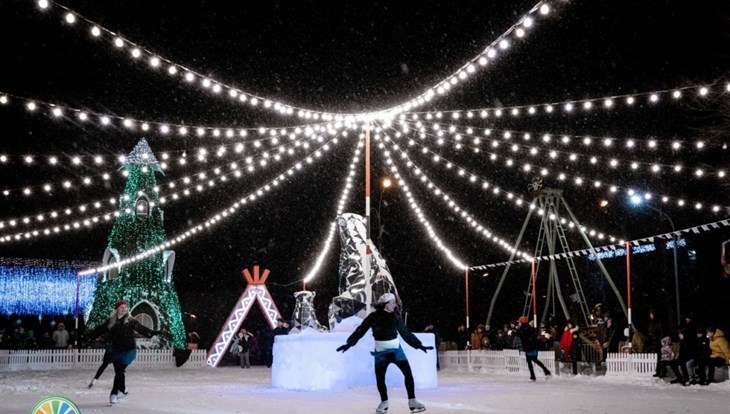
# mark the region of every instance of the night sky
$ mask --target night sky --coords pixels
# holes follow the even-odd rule
[[[617,100],[616,108],[564,113],[444,120],[441,124],[492,130],[497,141],[504,130],[515,131],[510,143],[493,150],[484,142],[480,154],[457,148],[450,139],[440,146],[432,135],[409,149],[409,156],[464,209],[499,236],[513,244],[527,214],[505,198],[482,191],[421,153],[422,145],[508,192],[529,199],[527,188],[537,174],[504,165],[505,157],[553,171],[544,184],[560,189],[582,224],[621,238],[634,239],[669,232],[669,222],[650,209],[629,206],[626,188],[688,201],[683,208],[653,200],[682,229],[728,218],[728,178],[717,178],[717,171],[727,167],[728,93],[725,88],[730,60],[730,4],[708,1],[597,1],[556,2],[549,17],[538,19],[527,35],[450,93],[416,109],[420,111],[470,110],[573,101],[715,83],[707,97],[697,98],[697,88],[686,90],[678,103],[666,92],[655,105],[642,94],[631,109]],[[262,2],[70,0],[63,5],[152,52],[240,90],[295,106],[330,112],[374,111],[401,104],[454,73],[516,22],[535,3],[521,0],[497,2],[279,1]],[[122,117],[175,124],[225,126],[234,128],[285,127],[312,122],[237,103],[222,92],[219,96],[130,58],[129,48],[115,49],[109,36],[93,39],[86,24],[67,25],[58,5],[42,12],[33,1],[6,0],[0,3],[0,95],[10,95],[11,104],[0,106],[1,151],[10,161],[0,164],[0,189],[11,189],[10,196],[0,196],[2,222],[118,197],[124,186],[116,156],[128,153],[143,136],[158,155],[164,152],[176,159],[184,153],[192,160],[185,168],[174,164],[157,180],[161,185],[262,152],[248,144],[245,154],[195,161],[194,156],[202,146],[212,153],[220,146],[257,139],[256,131],[246,138],[176,136],[80,121],[69,113],[55,119],[46,105],[34,113],[25,110],[23,98]],[[293,294],[317,257],[334,214],[357,134],[351,133],[310,167],[210,232],[201,233],[177,246],[175,279],[184,311],[198,315],[205,338],[213,339],[245,285],[240,270],[257,264],[272,270],[268,285],[283,315],[290,316],[294,306]],[[434,322],[446,335],[464,320],[464,275],[436,248],[408,206],[404,192],[397,186],[384,192],[373,189],[373,209],[380,205],[382,240],[373,226],[373,237],[388,262],[413,330]],[[687,247],[679,250],[682,309],[693,312],[706,323],[729,323],[725,304],[730,298],[730,282],[720,274],[719,245],[730,236],[730,228],[685,235]],[[173,238],[281,173],[306,155],[299,152],[240,180],[164,206],[167,235]],[[403,165],[399,165],[424,213],[446,245],[471,266],[502,262],[510,255],[469,228],[459,216],[427,192]],[[101,224],[85,230],[0,244],[0,256],[101,261],[111,224]],[[670,250],[634,258],[634,297],[637,319],[652,306],[668,321],[675,320],[674,285]],[[500,323],[521,315],[530,267],[514,266],[500,296],[494,320]],[[472,324],[484,321],[502,267],[471,274],[470,309]],[[317,318],[325,324],[331,297],[337,294],[338,244],[309,288],[317,292]],[[576,264],[586,274],[584,284],[589,303],[603,302],[616,309],[618,302],[582,258]],[[595,137],[592,146],[539,142],[545,134]],[[347,211],[364,214],[363,174],[360,170]],[[620,160],[621,168],[567,161],[569,154]],[[60,183],[106,173],[114,177],[66,192]],[[373,185],[389,173],[380,152],[373,148]],[[606,184],[599,189],[557,180],[557,172]],[[520,248],[533,253],[539,224],[533,219]],[[606,264],[622,290],[626,263],[619,259]],[[72,156],[104,155],[103,166],[87,161],[78,167],[70,162]],[[511,154],[511,144],[541,148],[540,155]],[[255,310],[250,323],[260,327],[264,318]],[[613,148],[601,146],[603,136],[617,139]],[[56,184],[49,195],[39,187],[48,182]],[[546,155],[551,148],[563,154],[553,161]],[[661,174],[651,174],[649,164],[661,164]],[[56,155],[60,165],[49,167],[46,158]],[[624,190],[612,195],[606,189],[613,183]],[[685,166],[681,174],[670,171],[677,162]],[[635,139],[638,147],[626,150],[625,141]],[[25,155],[36,156],[32,166],[22,162]],[[707,172],[702,179],[692,174],[698,167]],[[635,172],[627,166],[634,160],[642,164]],[[28,186],[36,188],[30,197],[21,193]],[[534,137],[529,143],[520,138],[527,131]],[[704,210],[694,211],[694,202],[703,202]],[[575,232],[569,241],[582,248]],[[490,161],[491,152],[501,155],[500,161]],[[711,204],[723,207],[717,213],[709,211]]]

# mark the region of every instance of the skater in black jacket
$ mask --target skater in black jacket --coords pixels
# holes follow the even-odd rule
[[[375,359],[375,371],[377,387],[381,397],[381,401],[376,410],[376,414],[384,414],[388,409],[388,401],[387,388],[385,384],[385,376],[388,365],[392,363],[396,365],[404,375],[409,407],[413,413],[425,411],[425,406],[416,399],[414,381],[410,365],[400,344],[397,334],[400,333],[401,337],[412,347],[426,352],[434,348],[430,346],[424,346],[417,337],[411,333],[398,314],[393,311],[397,307],[395,294],[390,293],[384,293],[375,305],[376,310],[365,318],[362,323],[348,338],[346,344],[337,348],[337,352],[344,352],[356,344],[368,330],[372,328],[372,333],[375,340],[375,351],[371,353]]]
[[[536,379],[533,366],[533,362],[543,369],[546,379],[551,378],[551,372],[537,359],[538,351],[538,342],[536,329],[529,325],[529,319],[525,316],[521,316],[518,321],[520,323],[517,333],[521,340],[524,353],[525,353],[531,381],[535,381]]]
[[[122,396],[127,394],[125,380],[125,370],[133,361],[136,357],[136,347],[135,332],[150,337],[158,334],[161,332],[151,330],[146,327],[133,318],[129,312],[128,303],[124,300],[120,300],[115,305],[115,309],[108,321],[106,327],[109,331],[109,335],[111,344],[111,358],[115,372],[113,387],[110,394],[110,403],[115,404],[120,396],[120,392]]]

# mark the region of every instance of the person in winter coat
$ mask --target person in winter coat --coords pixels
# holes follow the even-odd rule
[[[69,348],[70,342],[70,336],[69,331],[65,330],[65,326],[63,323],[59,323],[56,330],[54,332],[52,338],[56,349],[65,349]]]
[[[702,328],[698,328],[696,331],[695,344],[695,351],[693,359],[693,365],[696,370],[696,378],[690,379],[690,384],[694,385],[698,383],[702,385],[707,385],[706,369],[709,363],[709,359],[711,354],[709,339],[706,334],[706,330]],[[691,373],[695,371],[694,369],[689,368]]]
[[[482,341],[486,334],[485,331],[485,326],[480,323],[471,335],[470,339],[471,349],[476,350],[482,349]]]
[[[430,346],[424,346],[416,336],[412,334],[398,314],[394,312],[397,306],[395,294],[385,293],[378,300],[375,306],[376,310],[367,316],[363,321],[348,338],[345,345],[338,347],[337,351],[343,353],[356,344],[370,328],[375,341],[375,351],[371,353],[375,359],[375,371],[377,387],[380,395],[381,401],[376,410],[376,414],[382,414],[387,412],[389,404],[385,376],[386,370],[391,363],[395,364],[401,371],[405,378],[405,385],[408,396],[408,405],[412,412],[425,411],[425,406],[416,399],[414,381],[410,365],[398,338],[398,333],[412,347],[426,352],[434,348]]]
[[[106,326],[108,330],[111,344],[112,357],[112,361],[115,373],[114,381],[110,396],[110,403],[115,404],[120,396],[119,393],[123,396],[127,394],[125,379],[125,372],[127,367],[133,362],[136,357],[136,345],[135,332],[150,337],[161,333],[158,331],[154,331],[146,327],[133,318],[129,312],[128,304],[126,300],[121,300],[115,303],[113,314],[112,312]]]
[[[572,320],[568,320],[560,341],[560,346],[562,353],[562,360],[565,362],[571,362],[573,375],[577,375],[577,363],[580,356],[580,350],[579,346],[580,340],[577,334],[579,328],[575,326],[575,322]],[[577,349],[574,351],[574,347]]]
[[[708,362],[708,370],[706,383],[710,383],[714,381],[715,368],[730,364],[730,346],[721,329],[713,327],[708,327],[707,332],[707,336],[709,339],[709,345],[711,352]]]
[[[666,369],[669,364],[675,359],[675,355],[673,350],[671,346],[671,339],[668,335],[660,340],[661,347],[660,348],[660,358],[659,377],[662,378],[666,377]]]
[[[516,335],[519,336],[521,341],[523,350],[525,353],[527,363],[530,374],[530,380],[535,382],[536,378],[534,372],[533,363],[537,364],[539,367],[543,369],[546,379],[551,378],[551,372],[537,359],[538,351],[538,345],[537,332],[533,327],[529,325],[529,319],[525,316],[521,316],[519,319],[519,326]]]
[[[241,368],[251,368],[249,353],[250,349],[250,343],[252,335],[245,329],[242,329],[238,334],[238,349],[240,356],[240,364]]]
[[[654,377],[660,377],[661,371],[661,356],[660,347],[661,349],[660,341],[663,336],[663,329],[655,314],[653,309],[650,309],[648,313],[648,323],[646,339],[644,345],[644,353],[656,353],[657,361]]]
[[[673,384],[680,383],[685,386],[691,377],[687,366],[688,361],[693,358],[694,350],[694,344],[695,342],[691,332],[687,332],[686,329],[680,329],[678,334],[680,339],[679,346],[679,354],[667,365],[674,371],[676,378],[669,382]]]
[[[575,326],[575,322],[571,319],[572,320],[568,320],[560,341],[560,347],[562,351],[562,360],[566,362],[571,361],[571,349],[573,341],[573,333],[577,332],[579,328]]]

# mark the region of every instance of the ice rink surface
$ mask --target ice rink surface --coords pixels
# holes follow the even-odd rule
[[[128,396],[113,407],[108,402],[114,372],[110,366],[92,389],[86,388],[95,371],[89,370],[64,370],[0,372],[0,414],[28,414],[38,400],[49,395],[60,395],[73,400],[84,414],[105,413],[223,413],[268,414],[325,414],[372,413],[380,400],[374,385],[334,391],[289,391],[271,387],[271,369],[256,366],[248,370],[236,366],[196,369],[136,369],[133,364],[127,373]],[[682,387],[651,378],[628,378],[576,376],[556,376],[547,381],[540,377],[532,384],[525,375],[438,371],[438,388],[416,390],[416,396],[427,406],[427,413],[464,414],[482,413],[519,414],[579,413],[602,414],[658,413],[665,414],[693,413],[708,414],[730,414],[730,381],[706,386]],[[390,414],[409,413],[404,387],[389,387]]]

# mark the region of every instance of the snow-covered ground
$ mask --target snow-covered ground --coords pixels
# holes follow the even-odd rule
[[[310,392],[281,390],[271,387],[270,369],[259,367],[244,369],[235,366],[203,369],[136,369],[133,364],[127,372],[128,396],[112,408],[107,401],[114,373],[111,365],[92,390],[86,387],[93,374],[92,370],[67,370],[0,372],[0,414],[29,413],[35,402],[48,395],[61,395],[73,400],[84,414],[105,413],[192,413],[309,414],[373,413],[380,399],[374,386],[354,388],[344,391]],[[668,414],[677,413],[730,414],[730,381],[702,387],[697,385],[688,387],[673,385],[651,378],[579,377],[555,376],[549,382],[540,377],[536,383],[531,383],[526,376],[507,374],[496,375],[439,371],[439,385],[436,389],[416,390],[417,396],[426,406],[428,413],[467,414],[480,413],[541,413],[622,413],[655,413]],[[404,387],[390,387],[390,414],[409,413]]]

